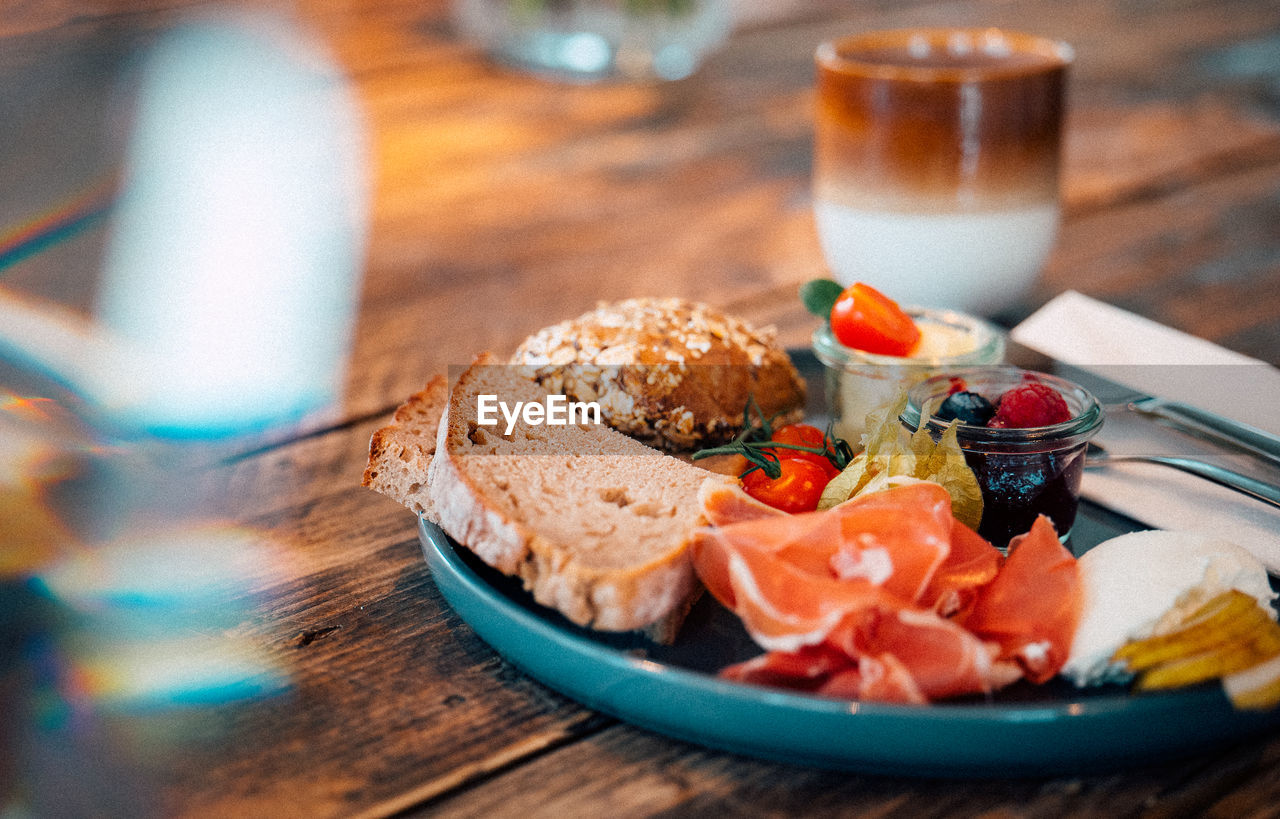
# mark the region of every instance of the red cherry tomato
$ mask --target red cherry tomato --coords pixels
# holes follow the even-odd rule
[[[743,479],[744,488],[748,495],[764,503],[787,512],[795,513],[815,510],[829,478],[821,466],[811,461],[788,458],[780,461],[781,476],[772,480],[761,468],[750,472]]]
[[[879,355],[908,356],[919,343],[920,331],[911,318],[892,300],[866,284],[856,283],[842,292],[832,307],[830,321],[832,332],[840,343],[847,347]]]
[[[817,427],[806,424],[789,424],[774,430],[771,439],[772,441],[818,449],[824,448],[825,433]],[[811,461],[821,466],[829,479],[840,471],[825,455],[786,448],[772,448],[768,451],[773,452],[779,460],[792,459]]]

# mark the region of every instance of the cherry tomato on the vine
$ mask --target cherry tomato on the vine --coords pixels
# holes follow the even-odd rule
[[[847,347],[875,354],[898,356],[909,356],[919,343],[920,332],[911,317],[900,308],[897,303],[870,286],[862,283],[856,283],[843,291],[832,306],[830,317],[831,330],[839,342]]]
[[[817,427],[806,424],[790,424],[775,429],[770,439],[775,442],[802,446],[821,450],[825,444],[825,433]],[[779,459],[794,459],[810,461],[821,466],[829,478],[837,474],[839,470],[826,455],[787,448],[769,448]]]
[[[781,474],[779,478],[769,478],[762,468],[750,472],[743,479],[744,490],[752,497],[764,503],[787,512],[794,513],[814,510],[829,479],[827,474],[818,464],[811,461],[792,458],[787,458],[780,461]]]

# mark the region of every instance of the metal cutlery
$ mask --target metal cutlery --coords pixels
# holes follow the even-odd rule
[[[1280,437],[1252,426],[1187,404],[1158,397],[1148,397],[1144,396],[1127,401],[1120,405],[1130,411],[1161,421],[1206,440],[1244,450],[1274,465],[1280,465]]]
[[[1094,468],[1119,463],[1146,463],[1160,465],[1179,470],[1202,478],[1237,491],[1280,509],[1280,488],[1240,473],[1208,462],[1182,457],[1135,455],[1111,455],[1103,446],[1090,442],[1087,447],[1085,468]]]

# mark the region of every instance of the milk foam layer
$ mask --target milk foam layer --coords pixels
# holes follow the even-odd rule
[[[899,304],[924,304],[989,315],[1011,304],[1028,289],[1044,264],[1053,245],[1059,217],[1057,204],[1047,203],[1000,211],[913,213],[860,210],[819,198],[815,200],[815,211],[822,248],[836,279],[846,286],[861,280],[891,295]]]

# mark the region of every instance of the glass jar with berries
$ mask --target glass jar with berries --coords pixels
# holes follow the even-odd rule
[[[1061,538],[1067,539],[1077,513],[1087,443],[1098,432],[1104,421],[1103,408],[1087,390],[1071,381],[1045,373],[1005,366],[950,371],[920,382],[909,390],[907,407],[899,420],[912,432],[922,424],[921,413],[927,407],[933,414],[922,420],[937,438],[951,422],[958,422],[956,437],[970,467],[974,470],[983,495],[984,507],[978,534],[1003,549],[1011,538],[1028,531],[1038,515],[1048,516]]]

